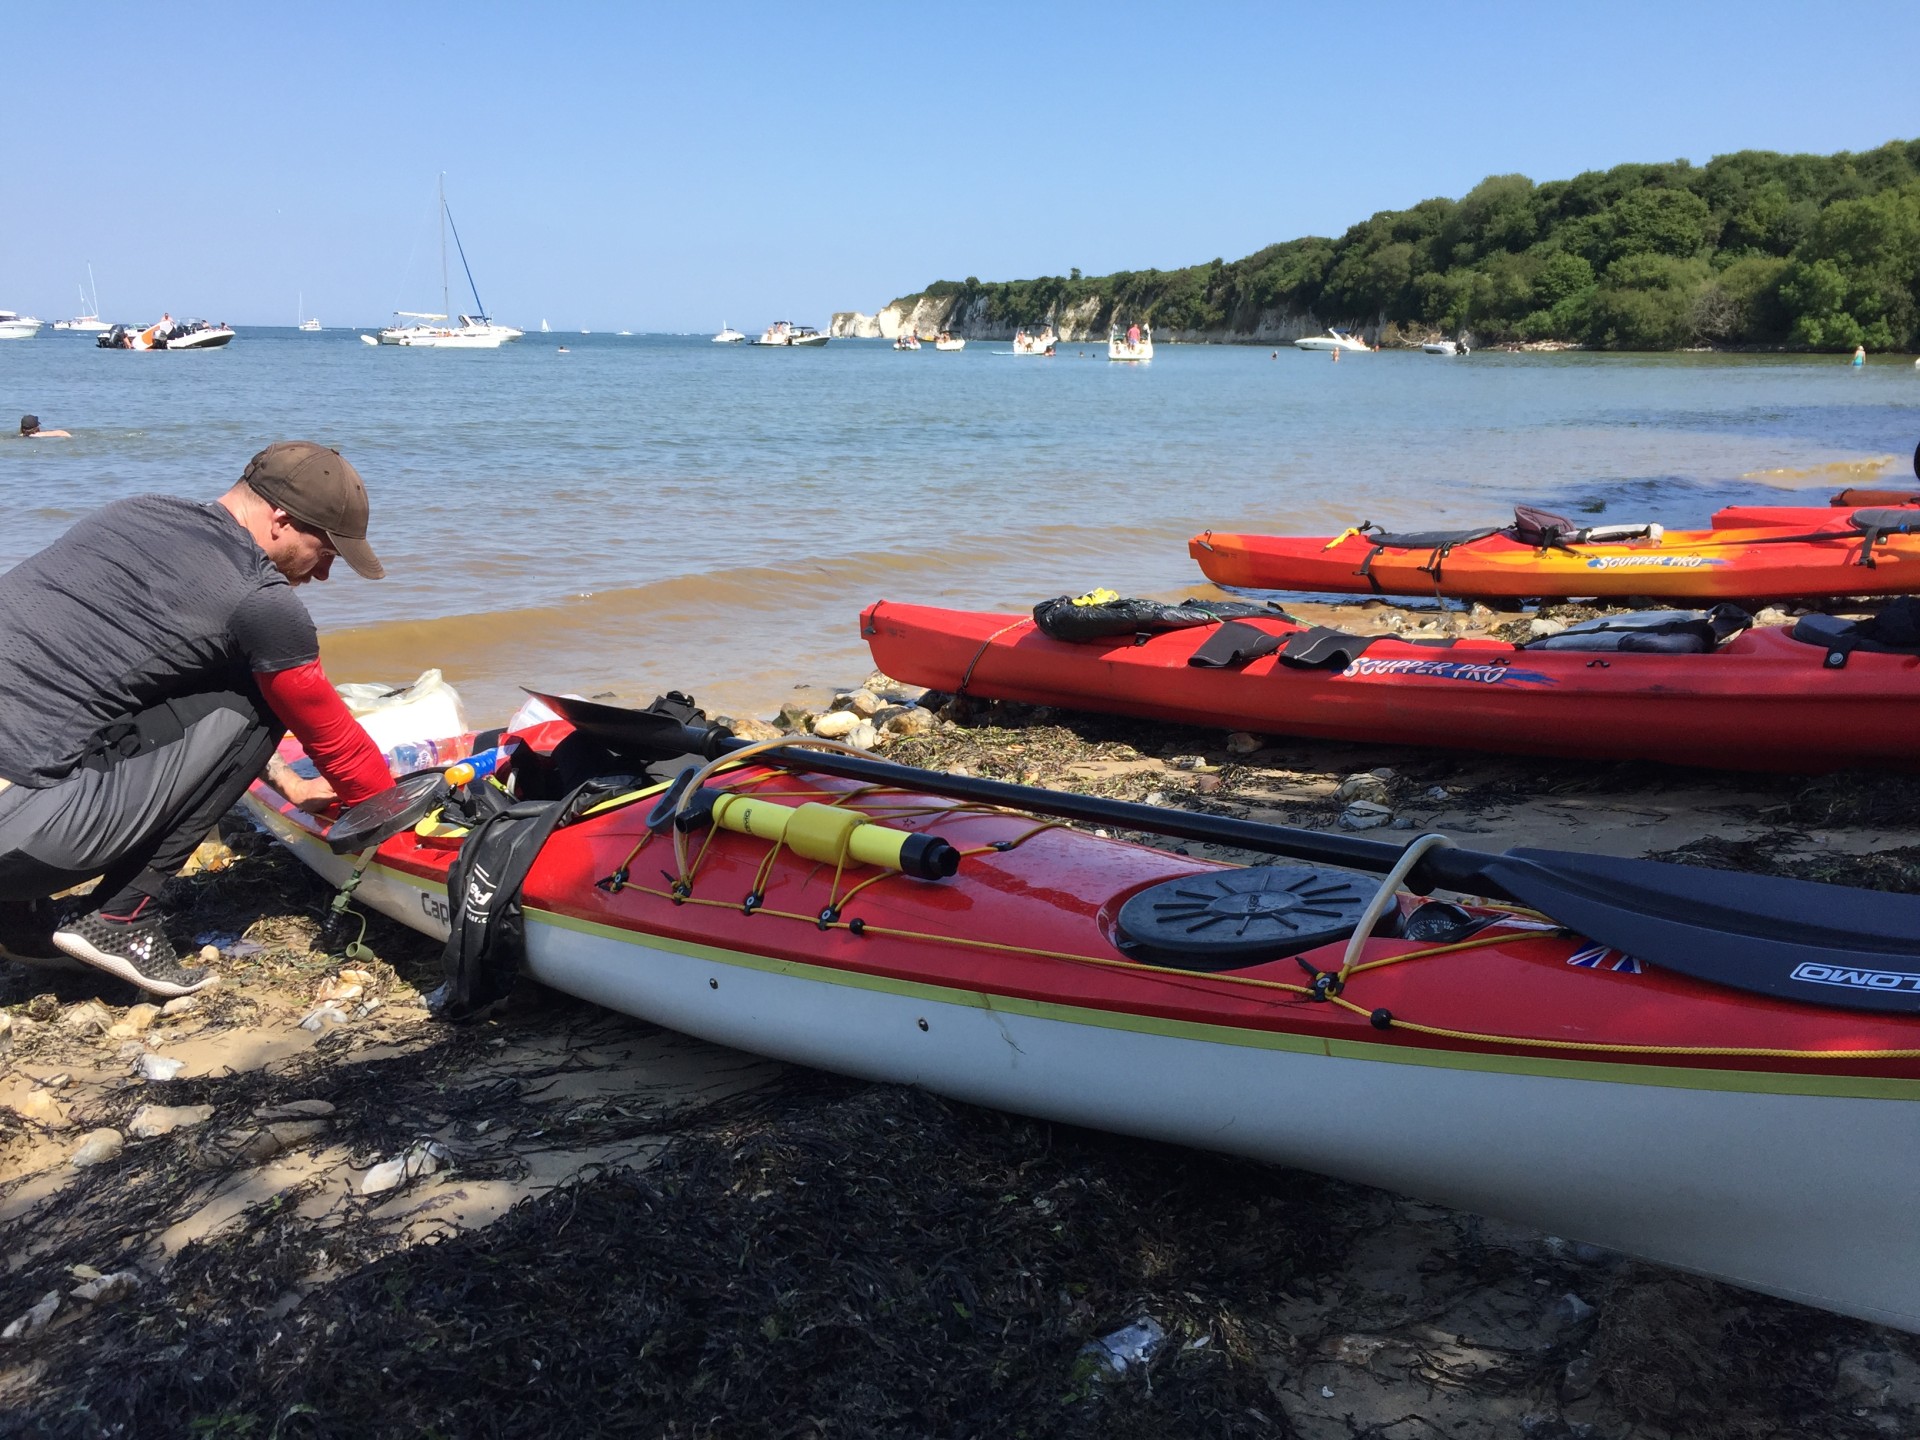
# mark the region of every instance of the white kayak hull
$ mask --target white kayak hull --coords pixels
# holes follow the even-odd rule
[[[1482,1057],[1411,1059],[1408,1053],[1211,1024],[1171,1022],[882,977],[662,938],[529,908],[526,970],[546,985],[626,1014],[772,1058],[890,1083],[918,1085],[962,1100],[1053,1120],[1292,1165],[1494,1216],[1879,1323],[1920,1332],[1920,1109],[1898,1083],[1876,1094],[1810,1077],[1567,1060],[1485,1064]],[[357,899],[428,935],[446,935],[447,896],[436,883],[376,864],[365,872]],[[301,825],[250,796],[252,812],[318,874],[337,884],[351,868]]]

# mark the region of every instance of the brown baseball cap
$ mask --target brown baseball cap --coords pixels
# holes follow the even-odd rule
[[[325,531],[335,550],[362,578],[381,579],[385,570],[366,541],[370,507],[360,475],[336,450],[310,441],[285,441],[272,444],[254,456],[240,479],[263,499],[302,522]]]

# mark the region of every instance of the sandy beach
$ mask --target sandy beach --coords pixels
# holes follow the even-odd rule
[[[97,976],[1,965],[0,1192],[0,1435],[1133,1435],[1663,1437],[1905,1436],[1920,1432],[1920,1340],[1501,1223],[1325,1178],[981,1111],[921,1093],[795,1070],[605,1012],[525,983],[503,1015],[466,1029],[437,1024],[419,998],[438,981],[438,945],[373,916],[358,961],[313,949],[330,892],[236,815],[201,870],[175,882],[180,944],[217,948],[222,985],[159,1011]],[[1549,845],[1920,890],[1920,781],[1877,776],[1773,777],[1270,740],[1233,754],[1224,734],[961,701],[932,733],[888,748],[907,762],[1316,827],[1334,825],[1344,778],[1372,771],[1406,824],[1466,836],[1480,849]],[[1086,1348],[1109,1336],[1141,1353],[1116,1372]]]

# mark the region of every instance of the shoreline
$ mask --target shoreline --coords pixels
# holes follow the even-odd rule
[[[699,1042],[525,984],[500,1017],[458,1030],[430,1021],[418,997],[438,980],[438,945],[372,915],[360,963],[309,948],[331,893],[262,835],[231,823],[221,864],[174,882],[181,944],[216,944],[223,985],[166,1015],[109,982],[0,965],[11,1069],[0,1085],[0,1326],[60,1295],[46,1327],[0,1347],[0,1399],[32,1433],[181,1432],[191,1422],[268,1428],[300,1406],[311,1434],[579,1433],[612,1418],[660,1434],[1112,1433],[1386,1435],[1411,1414],[1455,1437],[1870,1435],[1920,1430],[1920,1340],[1404,1197],[1270,1166],[1084,1132],[777,1064]],[[1342,780],[1372,771],[1397,814],[1493,848],[1537,843],[1798,874],[1849,873],[1886,888],[1920,889],[1920,779],[1858,774],[1808,779],[1279,739],[1228,748],[1225,733],[969,700],[883,752],[922,765],[1322,828],[1336,824]],[[1100,1380],[1081,1351],[1145,1315],[1169,1337],[1143,1366]],[[434,1172],[375,1196],[359,1193],[375,1166],[411,1157]],[[83,1135],[105,1127],[123,1135],[117,1157],[84,1170],[68,1164]],[[143,1106],[167,1106],[180,1128],[140,1139],[133,1118]],[[132,1069],[149,1052],[186,1062],[173,1080],[142,1081]],[[80,1270],[137,1277],[89,1301]]]

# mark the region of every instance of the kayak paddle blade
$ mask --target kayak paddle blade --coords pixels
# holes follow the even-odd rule
[[[1920,1013],[1920,897],[1653,861],[1520,847],[1502,856],[1487,856],[1480,871],[1515,899],[1594,941],[1658,967],[1745,991],[1826,1007],[1897,1013]]]

